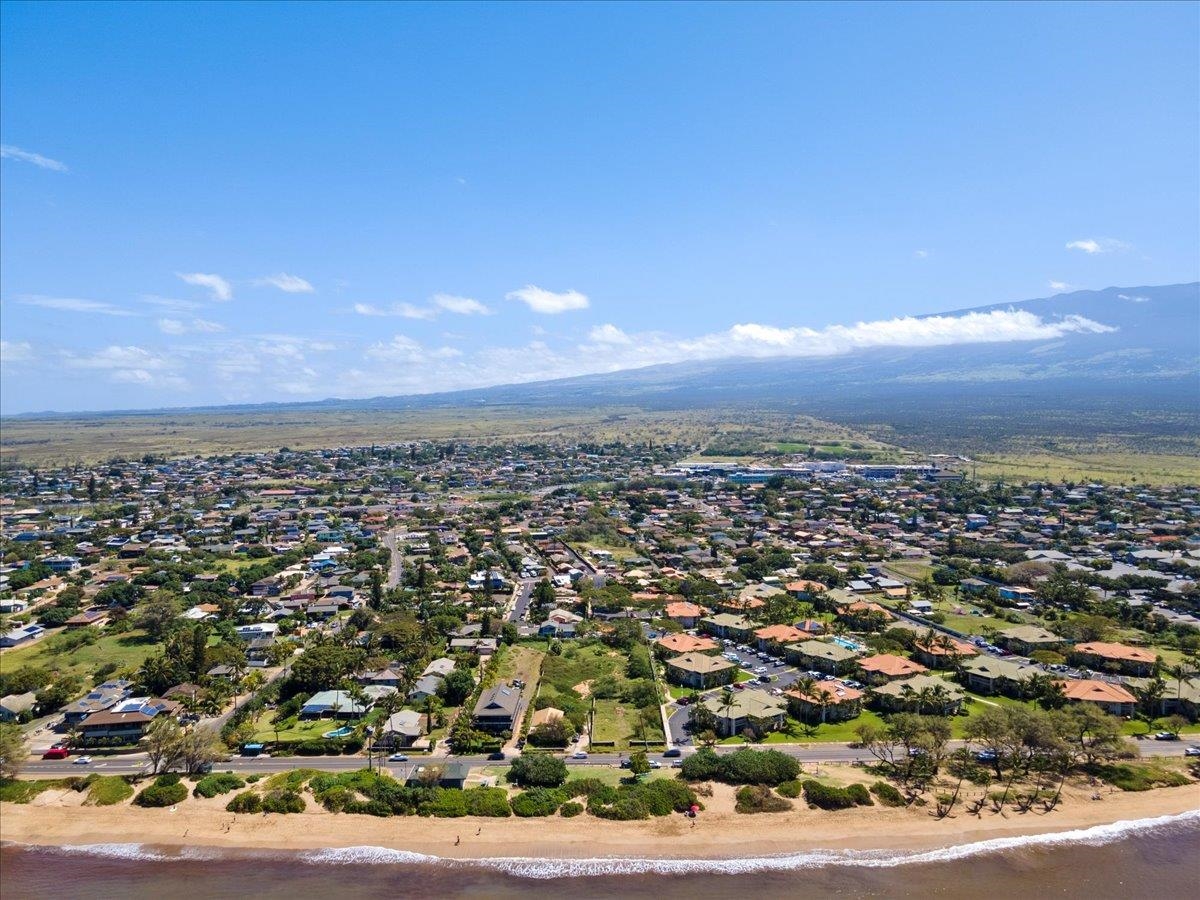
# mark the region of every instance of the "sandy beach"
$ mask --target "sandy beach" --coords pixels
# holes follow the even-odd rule
[[[372,846],[454,858],[507,857],[558,858],[636,857],[641,858],[740,858],[819,849],[870,849],[925,850],[997,838],[1074,830],[1108,823],[1177,814],[1200,809],[1200,784],[1138,793],[1105,793],[1099,802],[1080,790],[1070,792],[1065,803],[1051,813],[1039,812],[971,815],[963,810],[940,822],[926,810],[875,807],[833,812],[808,809],[802,802],[786,813],[745,815],[733,812],[733,790],[719,785],[695,823],[680,815],[640,822],[612,822],[585,816],[569,819],[375,817],[327,813],[309,800],[309,810],[297,815],[234,815],[223,810],[228,798],[189,799],[172,810],[129,806],[81,807],[74,791],[48,791],[30,805],[4,804],[0,808],[0,841],[39,845],[148,844],[169,848],[198,847],[294,850]]]

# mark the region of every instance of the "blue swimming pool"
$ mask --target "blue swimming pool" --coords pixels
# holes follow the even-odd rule
[[[352,727],[344,726],[336,730],[324,733],[322,737],[327,739],[344,737],[350,735],[354,730]]]
[[[846,649],[857,652],[862,650],[863,646],[851,640],[838,636],[831,638],[834,643]]]

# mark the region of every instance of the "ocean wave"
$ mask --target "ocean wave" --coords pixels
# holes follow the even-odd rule
[[[1079,829],[1030,835],[1000,837],[923,851],[821,849],[776,855],[734,858],[632,858],[610,857],[552,859],[523,857],[457,859],[369,845],[296,852],[224,849],[203,847],[170,849],[139,843],[104,843],[48,847],[9,843],[5,844],[43,851],[150,862],[193,861],[240,857],[286,857],[313,865],[357,865],[436,866],[444,868],[483,868],[526,879],[543,879],[656,874],[735,874],[842,867],[878,868],[954,861],[975,856],[1066,844],[1097,846],[1119,841],[1133,834],[1144,835],[1200,824],[1200,809],[1180,814],[1116,822]]]

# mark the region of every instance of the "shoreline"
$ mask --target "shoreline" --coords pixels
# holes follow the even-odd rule
[[[1101,802],[1075,797],[1052,813],[968,814],[963,810],[940,822],[923,810],[872,808],[831,812],[808,809],[801,804],[788,813],[745,815],[719,809],[702,812],[695,823],[679,815],[639,822],[614,822],[583,816],[572,819],[374,817],[331,813],[311,807],[305,813],[289,815],[235,815],[224,811],[225,798],[185,801],[175,809],[142,809],[134,806],[84,807],[58,797],[36,804],[0,804],[0,842],[6,845],[65,847],[143,846],[172,851],[223,850],[305,852],[354,848],[420,854],[432,862],[443,860],[729,860],[764,859],[805,852],[932,851],[996,840],[1052,834],[1200,812],[1200,786],[1196,784],[1137,793],[1107,794]]]

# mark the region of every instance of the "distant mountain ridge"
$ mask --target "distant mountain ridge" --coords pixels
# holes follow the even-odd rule
[[[1121,406],[1195,410],[1200,392],[1200,282],[1171,285],[1110,288],[938,313],[940,317],[1011,309],[1028,311],[1048,321],[1079,315],[1116,329],[1102,333],[1072,332],[1052,340],[979,343],[937,347],[891,347],[858,350],[835,356],[756,359],[734,358],[660,365],[553,380],[422,395],[173,409],[171,413],[293,410],[414,410],[475,405],[588,406],[632,405],[662,409],[748,405],[793,408],[838,418],[859,418],[849,408],[869,417],[895,406],[996,404],[1084,400],[1118,410]],[[43,417],[47,414],[30,414],[14,418]]]

